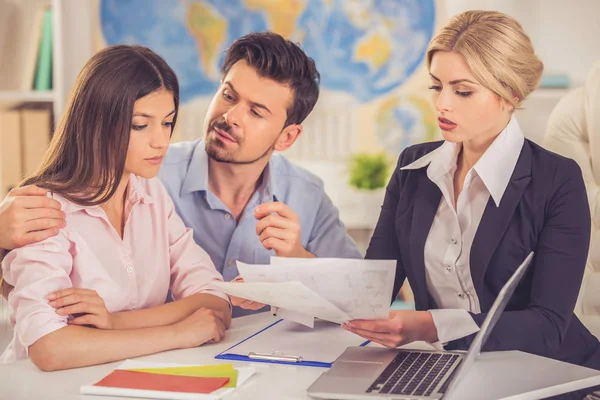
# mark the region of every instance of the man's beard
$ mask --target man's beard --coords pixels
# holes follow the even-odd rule
[[[256,158],[251,160],[236,160],[237,151],[235,150],[227,151],[222,140],[218,138],[215,129],[215,127],[231,135],[236,141],[238,145],[238,149],[242,148],[244,144],[244,140],[233,135],[231,127],[224,121],[215,120],[214,122],[210,124],[209,131],[213,133],[213,135],[207,135],[205,141],[205,150],[208,156],[215,161],[223,163],[244,165],[253,164],[266,157],[275,148],[275,143],[268,147],[266,151],[263,154]]]

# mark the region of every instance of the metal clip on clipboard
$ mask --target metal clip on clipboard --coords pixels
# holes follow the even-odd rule
[[[303,358],[301,356],[297,356],[285,355],[283,352],[276,351],[270,354],[250,352],[248,354],[248,358],[251,359],[262,360],[273,361],[290,362],[294,362],[298,363],[303,361]]]

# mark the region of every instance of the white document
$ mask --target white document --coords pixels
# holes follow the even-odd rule
[[[271,265],[254,265],[237,262],[238,269],[245,282],[280,282],[299,281],[321,297],[327,300],[353,319],[383,319],[388,318],[395,276],[396,260],[329,259],[325,258],[306,259],[271,257]],[[299,309],[297,305],[292,304],[293,308],[281,307],[290,311],[300,312],[304,314],[318,316]],[[268,302],[260,301],[266,304],[277,305]]]
[[[81,394],[107,396],[125,397],[155,399],[192,400],[216,400],[221,398],[235,390],[237,388],[221,388],[209,394],[190,393],[165,391],[145,390],[109,387],[94,386],[91,384],[80,388]],[[188,365],[182,364],[149,362],[133,360],[126,360],[115,369],[132,369],[155,368],[184,367]],[[255,373],[254,367],[235,367],[238,372],[237,387],[241,386],[245,382]]]
[[[284,320],[227,350],[226,354],[246,355],[253,353],[263,355],[275,355],[293,357],[301,357],[302,361],[332,363],[350,346],[359,346],[367,341],[363,338],[347,331],[336,324],[330,322],[317,320],[313,329]]]
[[[312,328],[314,327],[315,318],[314,316],[305,314],[295,311],[275,307],[274,314],[281,318],[286,320],[295,322],[306,326]]]
[[[326,299],[320,296],[300,282],[294,281],[289,282],[276,283],[268,282],[246,282],[242,283],[226,282],[211,282],[210,285],[220,289],[230,295],[239,297],[293,311],[331,321],[338,323],[342,323],[351,320],[350,316],[342,311]]]

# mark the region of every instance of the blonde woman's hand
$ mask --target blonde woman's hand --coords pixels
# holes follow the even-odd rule
[[[382,320],[358,320],[350,321],[342,325],[343,328],[364,338],[390,348],[395,348],[416,341],[425,341],[429,343],[433,343],[438,341],[437,332],[431,313],[427,311],[399,310],[397,311],[391,311],[388,319]]]

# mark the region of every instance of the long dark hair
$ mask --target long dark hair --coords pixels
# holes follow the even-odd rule
[[[22,186],[34,184],[62,195],[69,200],[84,206],[98,205],[110,199],[116,191],[123,174],[129,142],[133,110],[135,101],[161,88],[173,94],[176,113],[179,105],[179,87],[177,77],[165,60],[149,49],[141,46],[115,45],[104,49],[93,56],[82,69],[73,88],[66,111],[37,172],[23,181]]]

